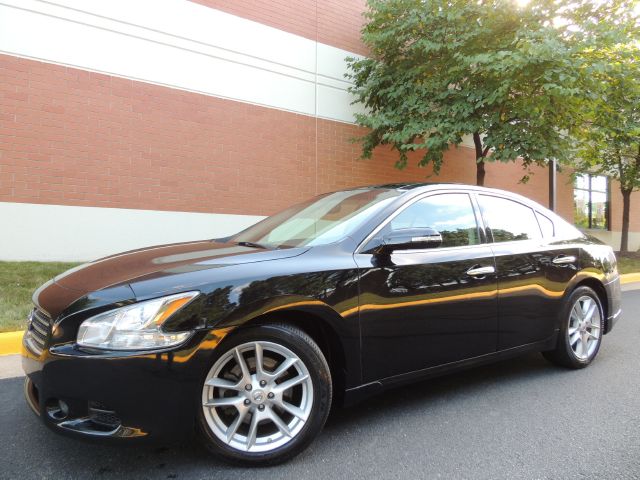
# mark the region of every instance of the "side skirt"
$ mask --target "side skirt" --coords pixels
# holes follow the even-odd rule
[[[558,330],[552,336],[544,340],[520,346],[458,361],[401,374],[389,377],[348,389],[345,391],[344,405],[349,406],[357,403],[371,396],[386,390],[423,380],[434,378],[458,371],[496,362],[518,356],[535,351],[539,352],[554,349],[557,342]]]

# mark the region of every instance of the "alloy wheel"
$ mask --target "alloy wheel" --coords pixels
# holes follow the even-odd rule
[[[600,341],[602,330],[602,319],[599,306],[595,300],[589,296],[583,295],[577,299],[571,309],[569,317],[569,323],[567,331],[570,346],[575,356],[580,360],[586,360],[592,356]]]
[[[220,440],[232,448],[246,452],[268,452],[287,444],[300,433],[311,413],[313,405],[313,384],[307,368],[296,354],[282,345],[265,341],[256,341],[242,344],[226,352],[214,363],[205,380],[202,395],[202,406],[205,419],[212,433]]]

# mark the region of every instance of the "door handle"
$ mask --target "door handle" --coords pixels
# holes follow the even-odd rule
[[[570,264],[574,263],[576,261],[576,257],[574,256],[558,256],[552,260],[552,263],[557,265]]]
[[[484,276],[488,274],[492,274],[495,273],[495,268],[492,266],[487,266],[483,267],[473,267],[468,270],[467,270],[466,274],[470,276]]]

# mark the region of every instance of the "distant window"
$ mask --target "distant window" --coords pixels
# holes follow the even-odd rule
[[[583,174],[576,177],[574,187],[574,201],[575,223],[578,227],[592,229],[608,229],[608,193],[609,191],[608,180],[606,176],[598,176],[587,174]]]
[[[493,235],[494,242],[503,242],[533,239],[539,239],[541,236],[541,232],[533,210],[523,204],[504,198],[485,195],[480,195],[479,199],[483,214]]]
[[[453,193],[451,194],[439,194],[430,196],[415,202],[400,213],[389,222],[382,233],[411,228],[422,228],[429,227],[438,231],[443,239],[441,247],[465,246],[479,244],[480,240],[474,211],[469,196],[465,193]]]
[[[545,238],[550,238],[554,237],[554,224],[550,219],[536,211],[536,216],[544,237]]]

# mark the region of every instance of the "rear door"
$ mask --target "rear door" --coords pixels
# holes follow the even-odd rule
[[[495,256],[498,287],[498,351],[545,340],[552,336],[557,326],[557,312],[568,281],[573,277],[577,268],[578,252],[570,246],[552,242],[553,223],[529,206],[510,198],[492,194],[477,194],[485,223],[488,228],[487,235],[492,241],[492,248]],[[543,236],[541,225],[547,235]]]

